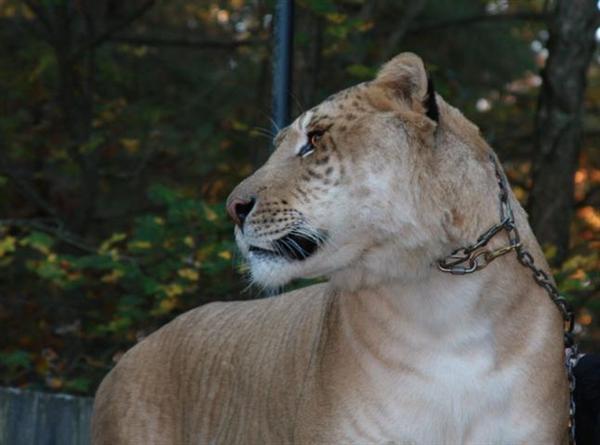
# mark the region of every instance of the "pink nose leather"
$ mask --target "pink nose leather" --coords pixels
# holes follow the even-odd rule
[[[255,200],[253,199],[249,200],[249,201],[238,198],[234,198],[227,204],[227,211],[230,216],[235,223],[237,225],[241,227],[254,206]]]

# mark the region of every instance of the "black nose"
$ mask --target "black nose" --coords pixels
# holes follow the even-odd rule
[[[237,198],[233,198],[227,207],[228,212],[231,217],[237,225],[241,227],[244,223],[247,217],[252,210],[254,206],[256,201],[255,199],[245,200]]]

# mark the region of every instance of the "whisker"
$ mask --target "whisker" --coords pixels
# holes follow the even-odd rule
[[[310,241],[316,242],[318,244],[322,244],[325,240],[325,236],[320,232],[311,228],[303,227],[304,226],[299,226],[292,231],[300,237],[304,238]]]
[[[303,248],[293,240],[291,239],[286,239],[284,240],[280,240],[284,243],[289,247],[291,251],[295,250],[299,253],[304,257],[307,257],[308,255],[305,249]]]
[[[253,131],[260,135],[265,136],[272,138],[274,138],[276,135],[273,131],[262,127],[254,126],[256,127],[252,127],[252,131]]]
[[[270,117],[269,118],[269,119],[271,123],[273,126],[273,128],[275,128],[277,132],[281,131],[281,129],[274,120]]]
[[[278,240],[271,242],[270,245],[275,252],[281,256],[285,256],[285,252],[286,253],[279,244],[280,240]]]
[[[294,93],[295,92],[290,91],[290,97],[295,101],[297,108],[298,106],[299,113],[297,114],[301,115],[305,110],[305,108],[301,103],[298,96]]]

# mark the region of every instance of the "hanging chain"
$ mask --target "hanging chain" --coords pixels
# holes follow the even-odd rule
[[[507,183],[494,156],[490,154],[490,159],[494,166],[497,182],[500,190],[499,194],[500,202],[500,222],[491,227],[478,238],[474,244],[457,249],[448,256],[438,262],[438,267],[441,271],[459,275],[469,274],[482,269],[499,257],[514,250],[520,263],[531,271],[534,281],[545,290],[562,315],[564,323],[565,364],[570,392],[569,407],[569,445],[575,445],[575,401],[574,396],[575,384],[574,369],[578,355],[577,346],[573,340],[574,318],[572,308],[566,299],[562,297],[548,274],[536,266],[533,257],[522,245],[520,234],[516,226],[512,209],[509,202]],[[492,238],[501,231],[505,231],[508,238],[508,245],[494,250],[489,249],[487,245]]]

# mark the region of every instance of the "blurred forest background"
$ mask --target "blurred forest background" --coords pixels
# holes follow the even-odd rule
[[[225,216],[223,201],[233,186],[267,158],[271,146],[270,131],[273,0],[0,0],[0,333],[0,385],[89,394],[127,348],[184,310],[215,300],[257,298],[257,292],[246,287],[236,256],[231,224]],[[296,1],[294,73],[294,115],[340,89],[372,77],[380,64],[400,51],[415,51],[427,62],[439,92],[481,127],[483,134],[500,155],[516,193],[529,208],[560,287],[577,309],[577,328],[584,351],[600,350],[600,72],[594,40],[600,39],[596,9],[570,33],[581,41],[577,51],[552,44],[550,37],[561,1],[527,0],[300,0]],[[550,96],[544,96],[542,69],[553,56],[559,75],[553,94],[567,95],[565,107],[584,105],[580,148],[560,151],[568,157],[543,158],[547,135],[553,128]],[[577,99],[584,85],[561,84],[560,73],[574,67],[588,74],[585,98]],[[558,206],[558,213],[547,218],[543,211]]]

